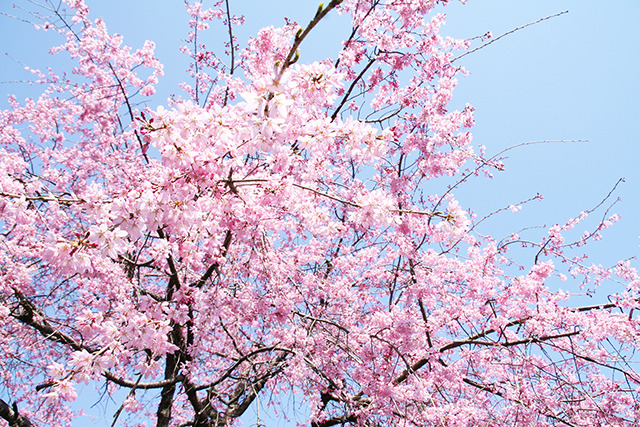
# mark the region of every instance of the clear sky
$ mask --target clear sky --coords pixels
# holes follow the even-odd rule
[[[505,162],[506,169],[492,180],[480,179],[454,192],[465,207],[473,209],[481,216],[541,193],[545,199],[525,206],[519,213],[506,213],[486,223],[482,231],[504,236],[528,226],[550,225],[564,221],[598,204],[621,177],[627,179],[612,196],[623,199],[612,210],[622,215],[620,223],[607,231],[604,240],[591,246],[592,262],[607,264],[637,255],[640,232],[640,139],[637,134],[640,121],[640,85],[636,74],[640,64],[640,0],[469,0],[465,6],[453,1],[443,11],[447,13],[447,23],[441,32],[460,38],[470,38],[491,31],[495,37],[522,25],[568,9],[568,13],[519,31],[461,60],[470,73],[458,86],[453,106],[459,107],[468,102],[476,108],[476,126],[473,130],[475,145],[485,145],[490,155],[507,147],[531,141],[585,139],[587,143],[559,143],[532,145],[511,151]],[[166,76],[151,107],[162,104],[170,93],[178,92],[176,83],[185,79],[186,59],[176,51],[187,31],[183,4],[177,0],[87,0],[95,16],[104,16],[109,30],[124,35],[126,43],[137,49],[146,38],[156,41],[158,56],[165,65]],[[57,41],[52,33],[37,32],[23,22],[0,15],[0,95],[15,93],[21,98],[38,93],[38,88],[11,81],[31,79],[19,62],[37,67],[57,66],[65,60],[44,55],[46,48]],[[317,9],[317,0],[231,0],[232,12],[246,15],[247,25],[239,35],[241,41],[262,26],[284,24],[283,15],[305,25]],[[344,17],[334,16],[317,28],[316,35],[301,46],[301,61],[319,60],[333,55],[348,30]],[[11,6],[15,2],[29,8],[27,0],[5,0],[0,3],[0,12],[26,17]],[[6,106],[3,95],[0,106]]]

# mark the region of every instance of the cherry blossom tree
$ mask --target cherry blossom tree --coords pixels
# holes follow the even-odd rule
[[[8,109],[0,113],[0,344],[1,418],[10,426],[70,425],[78,413],[69,407],[82,383],[99,388],[118,403],[113,425],[230,426],[255,405],[277,405],[285,395],[296,395],[309,406],[308,424],[317,427],[340,425],[466,426],[471,425],[638,425],[640,374],[632,367],[640,339],[637,311],[640,279],[627,260],[608,268],[586,263],[583,246],[618,219],[601,206],[602,222],[574,241],[565,236],[593,211],[553,226],[537,241],[514,235],[503,241],[477,232],[481,220],[454,198],[456,185],[445,186],[436,178],[446,176],[459,183],[503,167],[500,158],[471,147],[472,106],[457,110],[447,107],[471,42],[439,35],[444,16],[432,10],[445,0],[332,0],[311,11],[309,23],[264,28],[241,47],[234,32],[243,19],[233,14],[229,0],[186,4],[191,29],[182,52],[192,60],[183,95],[151,108],[139,103],[152,95],[163,72],[150,41],[138,50],[126,46],[121,36],[110,34],[104,21],[92,18],[84,0],[48,1],[39,28],[65,38],[52,53],[69,55],[74,64],[69,73],[31,70],[43,88],[41,96],[22,101],[10,96]],[[304,64],[304,40],[329,13],[349,16],[352,24],[336,57]],[[571,280],[585,292],[594,292],[603,281],[614,284],[599,304],[581,305],[556,285],[559,280]],[[225,52],[211,52],[202,40],[210,26],[219,25],[228,36]],[[533,252],[524,265],[513,256],[522,246]]]

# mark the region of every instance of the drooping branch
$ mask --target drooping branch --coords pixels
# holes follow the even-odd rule
[[[241,365],[252,357],[265,352],[277,351],[285,353],[293,353],[293,350],[287,348],[276,346],[270,346],[266,347],[262,347],[252,351],[244,355],[233,363],[233,365],[231,366],[216,380],[207,384],[199,386],[196,390],[201,390],[214,387],[219,384],[226,379]]]
[[[574,331],[538,337],[532,337],[510,342],[495,342],[485,341],[480,339],[498,331],[492,329],[487,329],[464,340],[454,341],[438,349],[440,353],[465,345],[478,345],[496,347],[510,347],[535,343],[548,343],[552,345],[554,340],[562,338],[569,338],[581,334],[581,331]],[[393,380],[393,384],[398,385],[406,381],[411,374],[416,372],[428,364],[430,359],[424,358],[419,360],[405,370]],[[315,427],[323,427],[356,422],[357,418],[351,413],[330,418],[322,422],[311,423]],[[468,385],[499,397],[505,398],[502,392],[491,386],[466,377],[461,380]],[[604,310],[618,307],[613,303],[597,305],[585,306],[567,309],[574,312],[585,312],[595,310]],[[619,371],[635,381],[639,380],[628,372],[611,365],[601,363],[588,356],[574,354],[581,359],[605,367]],[[571,422],[556,414],[546,412],[544,415],[564,425],[573,426]],[[361,391],[350,399],[359,405],[368,402]],[[532,318],[528,317],[510,322],[505,327],[522,325]],[[506,399],[524,407],[524,403],[513,399]],[[439,357],[438,362],[446,367],[448,365]]]
[[[230,61],[231,61],[230,66],[229,74],[233,76],[235,69],[235,49],[233,31],[230,11],[229,0],[225,0],[226,9],[225,10],[227,18],[228,33],[229,37]]]
[[[225,0],[227,24],[228,30],[229,39],[230,59],[230,64],[229,75],[232,76],[235,70],[235,48],[233,30],[232,26],[230,10],[229,1]],[[229,95],[229,85],[227,85],[223,102],[223,106],[226,106],[228,101]],[[205,106],[208,100],[209,94],[205,100]],[[213,86],[209,90],[210,93]]]
[[[437,352],[441,353],[467,345],[475,345],[509,347],[530,344],[536,342],[543,342],[565,337],[579,335],[582,331],[574,331],[553,335],[537,337],[528,337],[521,340],[510,342],[493,342],[480,340],[481,339],[499,331],[491,328],[480,332],[463,340],[459,340],[453,341],[439,348]],[[400,373],[394,380],[394,384],[401,384],[413,373],[419,370],[428,364],[429,359],[425,357],[418,360],[409,368]],[[609,304],[586,306],[570,309],[570,311],[579,312],[589,311],[598,309],[602,310],[616,307],[616,304],[610,303]],[[504,328],[522,325],[531,319],[531,317],[524,318],[515,320],[507,323]]]

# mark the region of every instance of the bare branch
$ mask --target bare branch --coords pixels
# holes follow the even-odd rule
[[[286,58],[279,69],[277,77],[279,78],[284,72],[294,61],[292,61],[297,52],[300,45],[309,33],[322,19],[325,16],[334,8],[341,4],[343,0],[332,0],[325,8],[321,3],[316,14],[303,31],[302,27],[295,37],[294,42]]]
[[[473,53],[488,46],[504,37],[523,29],[549,19],[568,13],[568,10],[551,15],[541,18],[535,21],[521,26],[511,30],[503,34],[476,48],[462,54],[456,57],[450,61],[452,63],[460,59],[465,56]]]

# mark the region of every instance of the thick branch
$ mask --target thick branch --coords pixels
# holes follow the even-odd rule
[[[210,426],[209,418],[219,418],[217,413],[210,407],[205,405],[200,399],[197,394],[197,388],[189,379],[184,378],[183,383],[187,397],[195,413],[193,425],[196,427]]]
[[[12,314],[14,318],[38,331],[43,336],[48,340],[66,345],[77,351],[84,350],[92,354],[101,351],[97,349],[80,343],[69,335],[54,328],[49,323],[42,315],[39,309],[18,291],[14,291],[19,301],[21,311],[17,313]],[[115,375],[106,370],[101,374],[110,381],[120,386],[129,388],[146,389],[160,388],[169,385],[174,384],[181,380],[181,376],[173,376],[162,381],[158,381],[143,383],[137,383]]]
[[[330,418],[324,421],[320,422],[312,422],[311,427],[328,427],[336,425],[343,425],[349,423],[354,423],[358,420],[355,415],[351,414],[352,415],[345,415],[337,417]]]
[[[94,354],[97,350],[83,345],[70,336],[52,327],[41,313],[41,311],[19,291],[14,290],[14,293],[18,300],[19,304],[19,311],[12,311],[11,315],[16,319],[25,324],[35,329],[43,335],[48,340],[67,345],[77,351],[84,350]]]
[[[120,386],[129,388],[144,389],[148,389],[163,388],[175,384],[183,379],[182,375],[178,375],[164,380],[151,382],[143,383],[127,380],[123,378],[117,376],[108,371],[103,371],[103,376],[112,382]]]
[[[18,413],[17,406],[15,402],[11,408],[7,403],[0,399],[0,417],[7,421],[9,423],[9,427],[34,427],[34,425],[26,418]]]
[[[287,352],[282,352],[276,359],[272,361],[266,373],[260,377],[255,379],[250,383],[242,386],[242,390],[238,390],[238,398],[247,393],[245,397],[241,402],[230,404],[225,415],[227,419],[232,419],[240,417],[254,401],[265,386],[268,380],[272,378],[282,371],[283,367],[281,363],[285,360]]]
[[[164,386],[161,392],[161,399],[157,409],[157,427],[168,427],[172,417],[172,406],[176,387],[175,383],[171,383]],[[177,377],[178,365],[178,358],[172,354],[168,354],[165,366],[165,378],[168,379]]]

